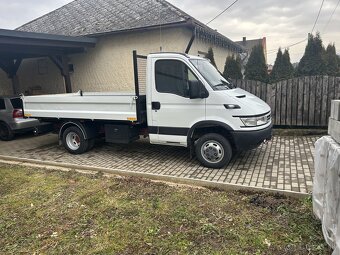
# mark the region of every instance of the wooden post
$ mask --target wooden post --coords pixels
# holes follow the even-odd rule
[[[72,86],[69,69],[69,65],[68,60],[66,55],[62,55],[64,56],[50,56],[51,61],[57,66],[60,71],[62,76],[63,76],[65,85],[65,89],[66,93],[72,93]]]
[[[15,75],[11,77],[12,83],[13,96],[14,95],[18,95],[20,92],[20,87],[19,78],[15,73]]]
[[[72,85],[70,75],[69,69],[69,65],[68,61],[67,56],[62,56],[62,63],[63,71],[62,71],[64,79],[65,85],[66,93],[72,93]]]

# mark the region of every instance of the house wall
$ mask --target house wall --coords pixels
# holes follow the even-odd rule
[[[48,94],[61,93],[65,93],[64,79],[63,78],[60,71],[52,61],[48,58],[40,58],[36,59],[32,59],[24,60],[18,71],[19,82],[20,86],[20,91],[26,95]]]
[[[24,93],[26,95],[34,95],[45,94],[64,93],[65,91],[64,80],[59,70],[52,61],[47,58],[41,58],[37,59],[24,59],[17,73],[19,79],[20,89],[20,93]],[[12,81],[8,78],[6,73],[0,68],[0,95],[13,94],[12,85]]]
[[[7,74],[1,69],[0,70],[0,95],[9,95],[13,94],[12,88],[12,84],[11,80],[7,78]]]
[[[134,91],[134,80],[132,51],[136,49],[138,54],[145,55],[152,52],[159,52],[161,42],[163,51],[180,52],[184,52],[190,40],[192,33],[188,28],[167,28],[162,30],[161,37],[159,29],[142,32],[127,33],[107,36],[99,38],[95,48],[89,49],[87,53],[74,55],[70,56],[70,63],[74,65],[74,73],[71,74],[72,87],[74,92],[79,90],[88,91]],[[56,66],[48,59],[33,59],[23,61],[18,72],[20,84],[20,91],[26,94],[38,94],[65,93],[64,80]],[[222,73],[226,58],[231,52],[224,48],[214,46],[202,41],[195,40],[189,53],[193,55],[198,55],[198,52],[207,52],[209,47],[212,46],[214,51],[216,64]]]

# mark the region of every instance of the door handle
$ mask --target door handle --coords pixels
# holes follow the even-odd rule
[[[152,110],[160,110],[161,106],[160,102],[152,102]]]

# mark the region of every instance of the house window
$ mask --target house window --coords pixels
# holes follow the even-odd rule
[[[183,62],[176,60],[158,60],[155,65],[155,72],[156,90],[161,93],[168,93],[173,94],[184,97],[189,97],[189,81],[197,80],[197,78],[187,66]]]

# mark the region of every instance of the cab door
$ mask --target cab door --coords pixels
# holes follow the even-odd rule
[[[153,67],[154,76],[151,97],[151,103],[152,125],[149,129],[150,133],[150,142],[152,143],[187,146],[187,137],[189,129],[196,123],[205,119],[205,111],[206,99],[189,99],[189,83],[192,81],[198,81],[197,75],[182,60],[174,59],[158,59],[153,62],[154,68]]]

